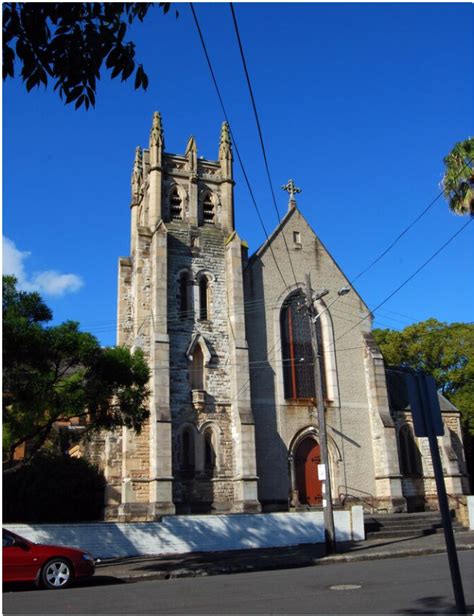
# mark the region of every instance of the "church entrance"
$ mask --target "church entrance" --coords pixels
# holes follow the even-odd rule
[[[297,449],[295,455],[295,471],[296,487],[298,491],[300,505],[319,506],[322,504],[322,491],[321,482],[318,477],[318,466],[321,462],[320,445],[311,437],[307,437],[302,440]]]

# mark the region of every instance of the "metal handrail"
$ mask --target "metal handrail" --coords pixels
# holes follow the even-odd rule
[[[357,502],[367,505],[370,509],[371,513],[382,511],[387,511],[387,508],[380,508],[376,507],[375,502],[375,497],[371,493],[355,488],[343,485],[338,486],[338,493],[339,499],[342,505],[345,506],[346,500],[351,499]],[[365,496],[365,498],[345,491],[343,490],[350,490],[358,493]]]

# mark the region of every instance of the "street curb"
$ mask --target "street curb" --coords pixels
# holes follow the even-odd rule
[[[386,551],[361,554],[343,554],[299,561],[277,562],[261,564],[241,564],[227,565],[211,564],[205,567],[197,568],[177,568],[173,570],[123,575],[112,575],[123,583],[132,583],[144,581],[170,580],[191,577],[201,577],[225,574],[253,572],[327,565],[342,563],[357,562],[395,558],[423,556],[442,553],[446,553],[446,547],[433,547],[431,548],[401,549],[393,552]],[[474,544],[457,545],[457,551],[474,550]],[[96,573],[107,575],[106,571],[101,568]]]

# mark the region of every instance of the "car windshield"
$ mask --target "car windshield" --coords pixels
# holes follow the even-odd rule
[[[2,547],[14,546],[15,542],[34,543],[28,540],[27,540],[20,536],[3,529],[2,532]]]

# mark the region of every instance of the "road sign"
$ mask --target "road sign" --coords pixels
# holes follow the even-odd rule
[[[435,380],[432,376],[421,373],[405,373],[405,379],[413,421],[415,435],[419,437],[427,437],[429,433],[426,423],[426,416],[430,417],[435,436],[444,436],[444,431]]]

